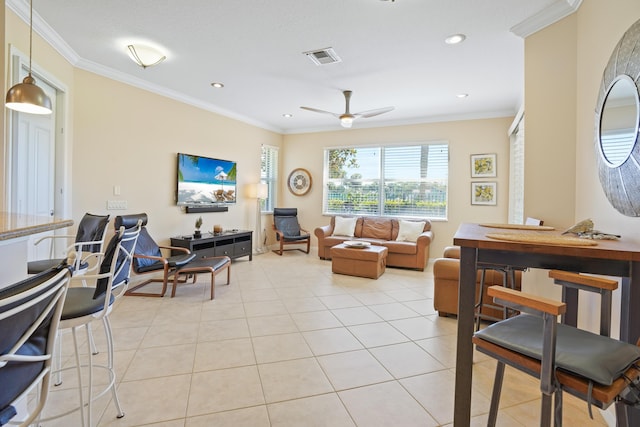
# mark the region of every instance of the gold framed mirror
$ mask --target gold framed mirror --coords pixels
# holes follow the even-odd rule
[[[640,100],[639,93],[640,73],[640,19],[628,29],[616,46],[604,71],[596,107],[595,128],[595,138],[596,159],[600,182],[607,198],[614,208],[624,215],[634,217],[640,216],[640,145],[638,141],[638,134],[640,118]]]

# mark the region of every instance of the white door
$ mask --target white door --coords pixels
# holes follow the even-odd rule
[[[12,112],[12,151],[11,174],[11,211],[20,214],[43,216],[53,216],[55,209],[54,203],[55,181],[55,89],[41,81],[37,81],[38,86],[43,88],[52,101],[54,108],[54,113],[50,115],[36,115],[16,112]],[[50,244],[33,245],[35,241],[47,234],[41,233],[30,238],[28,260],[50,258]],[[20,80],[27,74],[22,70]]]

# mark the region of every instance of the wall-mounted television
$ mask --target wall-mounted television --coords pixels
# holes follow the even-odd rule
[[[236,162],[208,157],[177,153],[177,206],[206,206],[236,203]]]

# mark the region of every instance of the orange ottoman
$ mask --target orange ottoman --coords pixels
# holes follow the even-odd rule
[[[344,244],[339,244],[331,248],[332,266],[332,272],[335,273],[375,279],[379,278],[385,271],[388,248],[380,246],[370,246],[363,248],[351,248]]]

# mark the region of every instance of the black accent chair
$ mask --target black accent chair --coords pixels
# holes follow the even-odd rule
[[[169,279],[175,272],[177,268],[184,267],[190,262],[195,259],[196,255],[185,248],[169,246],[159,246],[149,234],[146,228],[148,217],[146,213],[126,215],[116,217],[115,222],[116,228],[123,224],[125,227],[134,225],[139,221],[141,221],[142,226],[136,247],[133,263],[133,272],[137,275],[162,273],[162,277],[149,279],[128,289],[125,294],[133,296],[162,297],[166,292]],[[148,285],[154,282],[162,282],[162,287],[159,293],[149,292],[140,292],[139,289]],[[164,256],[161,250],[177,252],[182,252],[181,254]]]
[[[640,347],[610,338],[611,292],[617,288],[618,281],[562,271],[550,271],[549,275],[555,283],[563,287],[563,301],[567,296],[567,288],[601,294],[601,323],[600,334],[596,334],[562,323],[558,323],[558,316],[563,320],[568,304],[493,285],[488,290],[488,295],[494,297],[496,302],[520,311],[522,314],[498,322],[475,333],[473,340],[477,350],[496,359],[497,365],[488,422],[487,426],[494,426],[496,422],[505,364],[540,379],[542,398],[540,426],[551,426],[553,413],[555,426],[562,426],[562,403],[563,391],[587,401],[590,416],[592,405],[605,409],[614,402],[618,419],[625,419],[626,405],[638,405],[637,381],[640,375]]]
[[[0,290],[0,425],[4,425],[17,415],[14,403],[26,398],[27,393],[33,390],[33,385],[39,385],[36,404],[22,420],[21,426],[29,425],[39,416],[47,401],[51,374],[51,366],[60,318],[70,275],[70,269],[62,264],[54,268],[43,272]]]
[[[80,273],[89,267],[85,259],[93,253],[102,252],[109,221],[110,215],[95,215],[90,213],[86,213],[81,220],[78,226],[73,245],[68,246],[66,251],[69,258],[69,262],[76,273]],[[36,241],[36,245],[40,244],[46,241],[50,241],[51,248],[50,253],[51,258],[28,262],[27,269],[29,274],[35,274],[46,271],[66,261],[66,259],[57,259],[53,257],[54,253],[54,243],[56,239],[67,239],[67,241],[75,237],[68,235],[54,235],[50,236],[46,236]]]
[[[295,244],[298,245],[306,243],[306,251],[300,248],[288,249],[291,250],[299,250],[308,254],[310,250],[311,237],[308,231],[300,227],[297,216],[297,208],[274,208],[273,216],[276,239],[279,243],[279,249],[273,251],[281,256],[285,250],[283,246]]]

